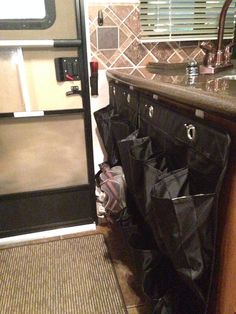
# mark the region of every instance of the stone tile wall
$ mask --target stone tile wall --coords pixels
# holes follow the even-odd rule
[[[99,61],[99,69],[118,68],[129,74],[138,71],[140,75],[148,62],[182,63],[191,60],[201,61],[203,57],[203,53],[199,46],[199,42],[180,42],[140,43],[139,38],[140,34],[139,11],[138,4],[105,4],[101,5],[97,4],[89,4],[89,16],[90,38],[92,59]],[[98,25],[97,17],[99,9],[103,11],[104,23],[102,27]],[[98,44],[98,35],[100,39]]]

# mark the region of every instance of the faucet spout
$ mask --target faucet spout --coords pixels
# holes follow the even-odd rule
[[[203,63],[204,64],[200,66],[200,73],[203,74],[213,74],[233,66],[231,62],[231,56],[232,54],[230,50],[231,49],[233,44],[232,44],[226,49],[224,49],[223,45],[223,41],[225,25],[225,21],[227,12],[232,2],[232,0],[225,0],[225,1],[221,10],[219,21],[218,33],[217,42],[217,46],[214,52],[212,48],[211,54],[207,49],[206,45],[201,45],[202,47],[206,52]]]
[[[222,50],[223,38],[224,34],[225,22],[227,12],[229,7],[232,2],[232,0],[226,0],[224,3],[224,4],[221,11],[219,21],[218,36],[217,47],[217,51]]]

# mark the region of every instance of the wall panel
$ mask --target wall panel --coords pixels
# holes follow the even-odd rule
[[[21,39],[76,39],[77,37],[76,29],[75,6],[74,0],[55,0],[56,8],[56,20],[54,24],[50,28],[46,29],[38,30],[0,30],[0,40]]]
[[[22,192],[43,190],[88,184],[87,163],[85,144],[84,124],[82,115],[77,114],[72,114],[68,115],[63,115],[49,116],[37,118],[24,118],[18,119],[6,118],[0,119],[0,141],[1,145],[0,158],[1,175],[0,178],[0,195]]]

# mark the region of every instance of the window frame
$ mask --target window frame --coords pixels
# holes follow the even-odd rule
[[[203,14],[203,22],[199,24],[199,16],[202,12],[204,6],[206,7],[210,5],[210,1],[205,0],[205,4],[199,0],[193,0],[193,5],[197,7],[190,10],[190,6],[186,17],[183,17],[182,21],[175,22],[178,17],[179,11],[184,1],[178,0],[175,4],[174,0],[163,0],[165,1],[157,0],[139,0],[140,18],[140,22],[141,32],[139,36],[141,43],[155,42],[198,41],[205,40],[216,40],[218,32],[218,24],[219,22],[216,18],[220,15],[221,9],[225,0],[221,0],[220,6],[212,0],[213,10],[216,19],[212,26],[207,25],[209,21]],[[230,26],[225,27],[225,39],[230,39],[234,38],[236,17],[236,5],[233,1],[230,6],[229,11],[226,15],[226,26],[228,21],[230,21]],[[174,7],[173,12],[171,11],[165,18],[163,11],[167,6]],[[185,27],[190,29],[189,33],[185,32],[181,34],[179,30],[181,24]],[[168,22],[164,21],[158,30],[157,26],[160,20],[168,20]],[[190,2],[191,1],[187,1],[187,9]],[[214,16],[210,19],[212,24]],[[209,27],[209,33],[205,32]],[[214,12],[216,9],[220,12]],[[208,11],[207,9],[205,13],[207,15]],[[159,4],[154,2],[161,2]],[[189,17],[193,14],[192,18]],[[156,34],[154,33],[157,28]],[[232,10],[234,10],[234,15],[232,11]],[[205,18],[205,24],[203,23]],[[206,25],[206,30],[204,26],[204,25]],[[194,16],[196,13],[197,17]]]
[[[19,30],[42,29],[46,29],[52,26],[55,21],[56,17],[56,15],[55,0],[44,0],[45,4],[45,8],[46,14],[44,18],[42,19],[0,19],[0,30]]]

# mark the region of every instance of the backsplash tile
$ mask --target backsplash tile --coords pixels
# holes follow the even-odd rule
[[[124,22],[129,28],[133,33],[136,37],[137,36],[139,35],[141,30],[140,25],[139,17],[139,13],[138,9],[136,9],[131,12],[131,13],[124,21]]]
[[[103,26],[102,27],[98,27],[97,31],[97,35],[98,45],[97,43],[98,50],[103,50],[112,49],[112,50],[120,48],[118,46],[118,27],[116,26],[111,27]],[[111,57],[113,54],[115,53],[111,53]]]
[[[113,5],[109,6],[110,8],[122,22],[123,21],[130,15],[130,13],[133,11],[134,7],[133,5],[126,4],[128,5]]]
[[[124,52],[125,56],[129,58],[132,62],[134,65],[138,65],[144,58],[147,54],[147,50],[141,43],[140,44],[136,38],[134,40]]]
[[[146,72],[145,67],[148,62],[158,62],[177,63],[186,62],[189,60],[203,61],[202,60],[204,54],[199,46],[199,43],[194,41],[190,42],[140,43],[139,36],[141,32],[139,18],[139,8],[138,4],[133,4],[128,2],[125,4],[89,4],[89,11],[90,39],[92,59],[98,60],[100,69],[117,68],[122,69],[126,73],[138,73],[142,77]],[[104,27],[110,27],[118,30],[116,34],[112,31],[104,32],[103,27],[99,27],[97,21],[98,10],[102,10],[104,18]],[[103,31],[102,42],[98,34]]]
[[[163,42],[156,44],[151,51],[152,55],[160,62],[168,62],[168,60],[175,52],[174,48],[168,43]]]
[[[123,68],[131,67],[132,69],[133,65],[128,58],[126,58],[122,55],[120,56],[119,56],[117,60],[114,62],[113,67],[118,68],[122,67]]]

